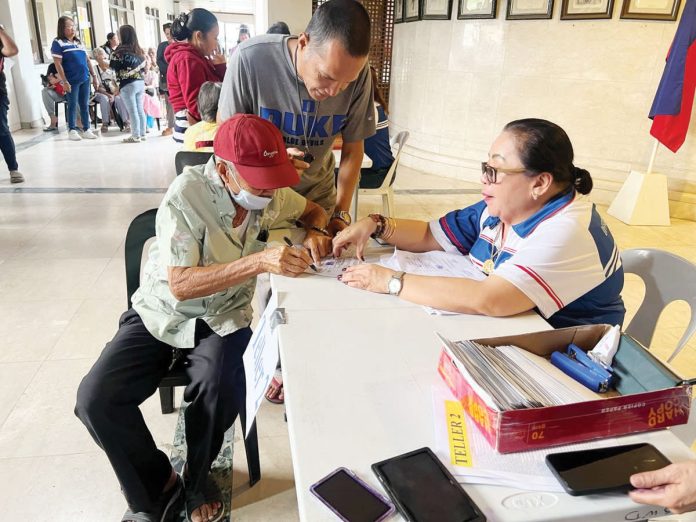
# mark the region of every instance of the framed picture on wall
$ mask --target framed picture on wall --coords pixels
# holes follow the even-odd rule
[[[565,20],[594,19],[611,19],[613,14],[614,0],[563,0],[560,19]]]
[[[668,21],[676,21],[680,4],[680,0],[624,0],[621,13],[620,18],[625,19],[655,20]]]
[[[395,0],[395,8],[394,23],[402,23],[404,20],[404,0]]]
[[[422,15],[421,12],[421,7],[420,0],[404,0],[404,22],[410,22],[420,20]]]
[[[443,20],[449,20],[451,16],[452,6],[452,0],[423,0],[422,15],[422,19]]]
[[[511,20],[546,19],[552,18],[553,4],[553,0],[508,0],[506,16],[506,19]]]
[[[491,19],[496,17],[497,9],[497,0],[458,0],[458,6],[457,19]]]

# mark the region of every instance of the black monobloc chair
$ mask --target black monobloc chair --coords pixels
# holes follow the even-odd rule
[[[150,209],[137,216],[130,224],[127,232],[125,244],[125,259],[128,309],[132,308],[132,296],[139,286],[143,250],[146,242],[155,235],[155,220],[157,209]],[[163,414],[174,412],[174,388],[178,386],[186,386],[190,382],[185,371],[185,362],[178,349],[172,348],[175,353],[175,362],[168,372],[160,382],[159,389],[161,408]],[[249,483],[250,487],[260,480],[261,476],[256,422],[255,421],[249,433],[244,441],[249,473]],[[246,425],[245,415],[240,415],[242,427]]]
[[[212,152],[181,151],[180,151],[176,153],[175,160],[175,167],[177,176],[182,173],[184,167],[199,165],[207,163],[210,158],[213,154]]]

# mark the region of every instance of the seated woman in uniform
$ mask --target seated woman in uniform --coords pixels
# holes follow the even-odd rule
[[[523,119],[509,123],[491,146],[487,162],[482,163],[482,201],[463,209],[453,211],[430,223],[372,215],[343,230],[333,241],[334,255],[339,255],[349,244],[356,244],[359,259],[370,236],[381,238],[400,249],[414,252],[443,251],[468,256],[472,263],[488,276],[484,280],[404,274],[374,264],[362,264],[347,268],[339,279],[349,286],[381,293],[390,293],[412,302],[454,312],[502,316],[508,316],[536,309],[556,328],[589,323],[622,324],[625,310],[621,296],[624,278],[619,252],[611,234],[592,203],[582,196],[590,192],[593,184],[589,172],[573,165],[573,149],[567,134],[557,125],[541,119]]]

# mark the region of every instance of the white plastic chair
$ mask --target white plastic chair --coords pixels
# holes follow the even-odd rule
[[[629,325],[624,330],[647,348],[651,343],[660,314],[665,307],[672,302],[682,300],[689,304],[691,311],[690,323],[667,362],[672,361],[683,348],[696,331],[696,265],[681,257],[662,250],[660,249],[628,249],[621,254],[624,272],[638,275],[644,282],[646,290],[644,299]]]
[[[402,150],[409,137],[409,131],[401,131],[389,141],[393,150],[397,147],[395,158],[383,181],[382,185],[377,188],[361,188],[358,186],[353,199],[353,216],[357,216],[357,203],[359,195],[382,195],[383,214],[386,216],[394,216],[394,206],[393,183],[396,175],[396,171]]]

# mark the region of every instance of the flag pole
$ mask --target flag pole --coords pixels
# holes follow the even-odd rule
[[[648,165],[646,173],[646,175],[650,175],[652,173],[656,156],[656,155],[658,148],[659,142],[655,137],[652,151]]]

